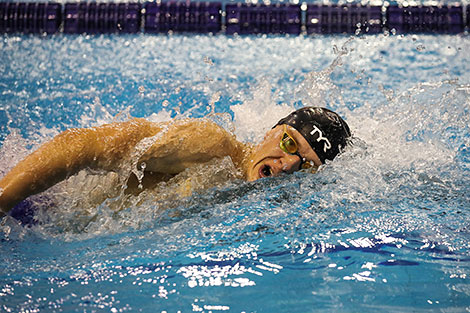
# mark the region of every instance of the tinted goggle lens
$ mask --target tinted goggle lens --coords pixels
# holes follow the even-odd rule
[[[285,131],[284,134],[280,143],[280,148],[285,152],[290,154],[294,154],[297,152],[298,148],[296,141],[288,134]]]
[[[287,132],[287,127],[288,126],[284,125],[284,133],[282,138],[280,142],[280,149],[289,154],[293,154],[298,155],[301,160],[301,166],[300,164],[301,169],[310,169],[315,168],[315,166],[312,161],[308,161],[304,158],[298,153],[298,147],[297,143]]]

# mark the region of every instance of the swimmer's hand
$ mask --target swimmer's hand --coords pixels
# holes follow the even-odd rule
[[[6,213],[18,203],[29,196],[43,191],[83,169],[88,168],[110,171],[116,170],[126,161],[140,156],[138,162],[145,162],[147,171],[165,174],[176,174],[191,166],[209,161],[213,158],[230,155],[236,164],[241,162],[241,145],[234,137],[212,122],[201,120],[180,121],[165,125],[150,122],[144,119],[134,119],[127,122],[108,124],[97,127],[85,129],[72,129],[65,131],[41,146],[34,152],[21,161],[8,173],[0,181],[0,211]],[[151,138],[150,146],[146,146],[143,152],[135,153],[140,148],[139,144],[146,138]]]

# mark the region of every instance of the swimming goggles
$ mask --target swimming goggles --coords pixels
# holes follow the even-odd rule
[[[300,159],[301,160],[300,169],[309,169],[313,167],[315,167],[314,166],[311,161],[306,160],[306,158],[302,157],[298,151],[298,145],[296,141],[294,139],[287,131],[287,126],[288,125],[284,124],[284,132],[279,145],[280,145],[281,150],[285,152],[286,153],[293,155],[297,155]]]

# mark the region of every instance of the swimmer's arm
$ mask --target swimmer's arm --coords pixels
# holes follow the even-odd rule
[[[93,128],[83,129],[70,129],[60,134],[50,141],[42,145],[34,152],[21,161],[8,173],[0,181],[0,212],[6,213],[19,202],[27,197],[43,191],[86,167],[111,171],[117,168],[121,160],[128,155],[143,138],[150,137],[159,132],[160,128],[155,124],[142,119],[135,119],[128,122],[109,124]]]
[[[236,166],[240,166],[243,155],[243,145],[227,132],[212,122],[201,120],[179,122],[163,127],[159,124],[152,123],[144,119],[135,119],[128,122],[109,124],[93,128],[83,129],[70,129],[58,135],[21,161],[8,173],[0,181],[0,212],[7,212],[19,202],[28,197],[43,191],[72,175],[85,168],[90,168],[111,171],[118,169],[123,160],[134,157],[130,155],[141,148],[143,152],[138,162],[145,162],[147,171],[165,174],[176,174],[189,167],[209,161],[217,157],[231,156]],[[148,148],[144,139],[151,139]]]

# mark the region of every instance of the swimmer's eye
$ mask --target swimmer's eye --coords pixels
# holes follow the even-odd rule
[[[287,128],[285,124],[284,127],[284,133],[280,142],[280,149],[289,154],[296,154],[298,150],[298,146],[296,142],[293,138],[292,136],[287,133]]]
[[[282,143],[281,148],[285,148],[283,150],[288,153],[291,154],[295,154],[297,151],[297,145],[295,141],[291,138],[284,138],[282,141]]]
[[[312,161],[309,161],[304,158],[299,154],[298,149],[298,145],[296,141],[294,139],[287,131],[287,125],[284,124],[284,132],[282,138],[280,142],[280,149],[289,154],[296,155],[300,158],[301,162],[300,167],[301,170],[308,169],[312,171],[312,172],[316,172],[317,167],[315,165]]]

